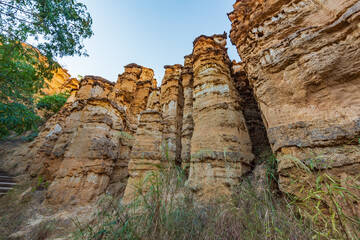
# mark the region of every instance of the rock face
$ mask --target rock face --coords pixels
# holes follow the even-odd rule
[[[128,170],[130,175],[124,195],[123,202],[128,203],[137,197],[140,191],[145,193],[146,181],[144,184],[144,178],[152,171],[156,171],[159,169],[155,166],[163,165],[163,160],[162,154],[163,152],[162,146],[163,134],[163,122],[162,115],[160,111],[160,91],[153,91],[147,105],[147,109],[140,114],[139,123],[135,136],[134,144],[130,156],[130,161],[128,166]]]
[[[70,79],[66,70],[59,69],[47,89],[43,89],[43,94],[52,94],[68,89],[72,94],[63,108],[48,121],[36,140],[17,152],[16,162],[12,160],[13,154],[0,159],[0,167],[15,175],[25,171],[34,176],[42,176],[50,183],[45,203],[53,205],[89,205],[105,193],[117,196],[124,195],[123,202],[128,203],[148,190],[148,176],[162,168],[181,165],[187,172],[187,184],[199,201],[208,201],[230,195],[232,187],[237,185],[245,174],[253,170],[256,188],[261,191],[266,182],[266,167],[264,163],[254,166],[254,154],[257,158],[259,150],[271,148],[277,159],[280,190],[300,201],[317,198],[310,193],[323,193],[321,200],[313,206],[323,209],[321,215],[329,214],[340,206],[345,217],[356,219],[360,217],[359,191],[360,152],[360,1],[322,0],[237,0],[229,17],[232,23],[231,40],[236,46],[243,63],[231,62],[227,54],[226,35],[201,36],[194,40],[192,54],[185,57],[184,66],[178,64],[166,66],[161,88],[157,88],[153,70],[133,63],[125,66],[125,72],[119,75],[116,84],[100,77],[86,76],[80,83],[75,79]],[[347,198],[333,195],[339,188],[351,196]]]
[[[134,143],[133,134],[133,124],[136,124],[141,110],[145,110],[149,96],[153,89],[153,70],[136,65],[136,66],[125,66],[125,72],[121,81],[115,84],[99,77],[87,76],[81,83],[79,91],[73,93],[67,104],[43,132],[40,138],[45,140],[35,157],[35,162],[43,163],[44,167],[40,165],[44,175],[51,181],[48,191],[47,202],[51,204],[85,204],[91,201],[106,191],[114,195],[124,192],[129,174],[128,170],[129,156]],[[132,76],[134,81],[130,81]]]
[[[134,142],[134,134],[137,128],[140,112],[146,109],[149,96],[156,87],[156,82],[153,78],[153,70],[132,64],[125,67],[125,73],[121,75],[120,80],[116,84],[100,77],[86,76],[81,82],[79,88],[71,90],[71,95],[63,108],[47,122],[45,127],[34,141],[17,154],[16,159],[25,159],[27,164],[21,163],[24,167],[15,171],[28,171],[32,176],[39,175],[51,183],[48,188],[46,203],[54,205],[85,205],[92,201],[105,192],[114,195],[122,195],[125,189],[129,175],[128,170],[129,158]],[[7,169],[11,164],[3,164]],[[15,166],[19,162],[13,161]]]
[[[157,171],[157,166],[168,167],[174,163],[182,166],[189,171],[188,185],[201,200],[209,201],[221,194],[228,195],[232,186],[238,183],[245,173],[249,171],[251,163],[254,157],[251,151],[252,146],[243,114],[241,104],[242,100],[235,86],[235,81],[232,69],[232,64],[227,54],[226,43],[226,34],[208,37],[202,36],[195,40],[193,54],[185,57],[184,66],[179,65],[165,66],[166,71],[161,87],[160,93],[154,92],[150,95],[147,110],[140,113],[140,120],[135,137],[135,142],[130,158],[129,170],[130,176],[128,185],[125,192],[125,202],[129,202],[136,197],[136,190],[142,189],[142,193],[146,192],[146,177],[153,171]]]
[[[194,129],[191,141],[191,154],[189,179],[188,180],[189,185],[201,198],[208,199],[216,195],[229,193],[229,187],[237,183],[246,172],[250,170],[250,165],[253,159],[253,155],[251,151],[251,142],[247,130],[246,124],[241,110],[240,101],[240,97],[236,91],[231,73],[231,63],[226,51],[226,34],[222,35],[216,35],[209,37],[201,36],[194,41],[193,60],[193,71],[194,75],[193,88],[193,98],[194,98],[192,115],[194,122]]]
[[[127,115],[130,122],[136,128],[138,117],[141,111],[145,110],[148,100],[150,94],[153,89],[156,88],[156,80],[152,77],[154,77],[154,73],[152,69],[146,68],[133,63],[125,66],[125,71],[123,74],[119,75],[117,83],[115,85],[115,90],[112,97],[113,99],[126,109]]]
[[[360,153],[358,143],[360,135],[360,68],[359,31],[360,6],[357,1],[326,0],[322,2],[306,0],[295,1],[271,0],[240,0],[235,3],[233,12],[228,15],[232,23],[231,40],[236,45],[243,62],[239,63],[231,62],[227,54],[226,35],[200,36],[195,40],[192,54],[185,57],[184,65],[165,66],[166,72],[159,90],[152,70],[133,63],[126,66],[115,84],[98,77],[88,76],[82,81],[78,90],[72,90],[71,96],[62,111],[49,120],[45,128],[29,149],[31,162],[27,169],[34,175],[39,172],[52,182],[48,191],[48,203],[57,204],[64,203],[85,204],[105,192],[115,195],[125,191],[125,199],[131,200],[147,174],[156,170],[157,165],[165,166],[174,163],[188,169],[188,185],[200,199],[210,200],[215,196],[227,194],[253,166],[254,155],[260,149],[270,145],[279,160],[280,189],[295,196],[302,187],[290,183],[292,179],[300,179],[307,175],[296,166],[300,163],[321,170],[327,170],[345,186],[348,179],[356,183],[360,165]],[[360,209],[357,205],[351,214],[359,215]],[[60,73],[61,78],[68,78],[65,72]],[[75,194],[80,197],[72,199]],[[77,85],[70,81],[70,85]]]
[[[44,94],[47,95],[51,95],[57,93],[59,93],[65,91],[70,91],[79,87],[79,81],[75,78],[71,78],[70,75],[67,70],[66,70],[62,68],[58,68],[54,74],[53,78],[50,80],[45,80],[46,86],[40,91]]]
[[[328,1],[292,1],[274,0],[270,1],[249,0],[245,1],[236,1],[233,12],[228,15],[232,23],[231,40],[235,44],[242,59],[257,101],[264,118],[268,136],[273,150],[279,158],[280,189],[284,191],[301,197],[300,190],[302,185],[291,184],[291,179],[301,180],[309,176],[297,167],[299,161],[310,167],[326,171],[344,187],[348,187],[357,180],[360,169],[360,154],[358,142],[360,135],[360,24],[360,4],[357,0],[342,1],[338,0]],[[360,216],[360,206],[355,206],[352,210],[345,206],[346,214]],[[358,191],[350,187],[353,194],[360,196]],[[315,182],[316,178],[308,180]]]
[[[241,97],[241,104],[243,111],[244,118],[245,118],[252,144],[252,151],[258,158],[258,154],[266,148],[270,150],[266,129],[264,125],[262,114],[259,108],[253,92],[253,90],[250,86],[248,78],[246,73],[244,69],[245,64],[241,62],[240,63],[232,62],[232,68],[233,72],[235,81],[235,86],[237,90]]]
[[[47,203],[52,204],[73,204],[81,205],[86,204],[104,192],[109,184],[113,169],[121,154],[120,150],[122,146],[120,139],[121,133],[127,130],[125,110],[114,102],[109,99],[109,95],[113,90],[115,84],[99,77],[87,76],[81,82],[79,91],[70,97],[65,107],[57,114],[50,121],[40,135],[39,140],[44,140],[38,149],[35,155],[35,163],[32,167],[38,166],[42,175],[51,182],[47,192]],[[38,170],[32,169],[33,172]]]
[[[130,157],[130,162],[128,167],[130,176],[125,192],[125,196],[122,202],[129,203],[134,199],[139,196],[140,192],[144,194],[147,188],[146,176],[159,170],[159,166],[164,167],[170,167],[174,164],[181,164],[181,136],[183,112],[183,105],[182,70],[182,65],[174,65],[172,66],[165,66],[165,75],[160,89],[151,93],[146,110],[140,113],[139,124],[135,136],[135,142]]]

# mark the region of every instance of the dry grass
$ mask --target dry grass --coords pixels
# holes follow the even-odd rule
[[[15,188],[9,192],[4,196],[0,198],[0,239],[24,239],[23,237],[19,238],[10,236],[13,234],[23,229],[27,222],[33,215],[35,210],[40,207],[41,204],[45,197],[44,192],[36,190],[40,187],[43,186],[43,182],[39,182],[38,178],[31,181],[26,181],[20,185],[15,186]],[[31,229],[31,231],[26,235],[26,239],[37,240],[47,239],[48,234],[52,231],[51,227],[52,223],[48,222],[43,222],[35,228]],[[22,194],[26,192],[26,194]]]
[[[360,220],[356,212],[356,208],[360,205],[360,176],[355,176],[345,175],[345,178],[339,177],[339,174],[330,167],[319,169],[317,167],[317,159],[309,159],[307,164],[303,163],[299,160],[293,157],[287,157],[296,164],[297,168],[290,170],[287,175],[291,182],[290,187],[299,190],[293,195],[287,195],[291,205],[295,208],[299,215],[310,220],[314,226],[314,235],[319,239],[344,239],[353,240],[360,239]]]
[[[8,239],[9,235],[19,230],[22,225],[26,219],[27,209],[30,202],[30,197],[25,197],[22,201],[18,201],[20,196],[26,189],[30,187],[30,184],[25,184],[20,186],[16,186],[14,189],[9,192],[4,196],[0,198],[0,239]]]
[[[271,180],[263,192],[257,192],[246,177],[243,183],[234,191],[234,195],[226,199],[218,199],[206,204],[197,203],[188,189],[184,186],[185,178],[181,169],[175,167],[170,170],[161,169],[148,175],[144,180],[147,187],[146,194],[139,185],[138,192],[140,197],[130,206],[121,206],[121,200],[106,197],[100,203],[103,210],[99,212],[97,224],[84,226],[76,222],[79,230],[73,234],[73,239],[208,239],[311,239],[310,224],[307,224],[296,218],[284,200],[275,198],[271,193]]]

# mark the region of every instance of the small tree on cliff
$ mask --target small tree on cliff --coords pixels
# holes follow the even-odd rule
[[[85,5],[74,0],[0,0],[0,121],[0,138],[4,137],[12,131],[19,133],[33,128],[38,118],[34,109],[34,96],[44,85],[44,79],[51,79],[53,71],[60,67],[54,60],[55,57],[71,56],[76,55],[87,55],[84,50],[83,39],[91,37],[93,33],[91,29],[92,20],[87,10]]]

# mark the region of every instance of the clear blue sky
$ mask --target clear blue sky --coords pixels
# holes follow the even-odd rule
[[[163,65],[183,64],[183,57],[192,52],[192,41],[201,34],[207,35],[220,34],[225,31],[229,33],[231,25],[226,14],[231,11],[235,0],[117,0],[78,0],[86,5],[93,19],[93,28],[94,34],[91,39],[84,41],[89,57],[68,57],[58,60],[69,72],[74,77],[81,75],[95,75],[103,77],[111,81],[117,81],[117,75],[123,72],[123,66],[133,62],[153,69],[159,85],[164,74]],[[231,59],[240,60],[235,48],[228,38],[229,55]]]

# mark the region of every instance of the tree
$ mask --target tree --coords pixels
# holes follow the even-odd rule
[[[87,55],[84,47],[83,40],[92,36],[93,33],[91,29],[92,20],[87,10],[85,5],[74,0],[0,0],[0,121],[0,138],[7,135],[12,131],[19,133],[30,129],[36,127],[37,117],[35,111],[34,95],[37,94],[44,85],[44,80],[52,78],[53,73],[59,66],[54,59],[58,57],[78,55]]]

